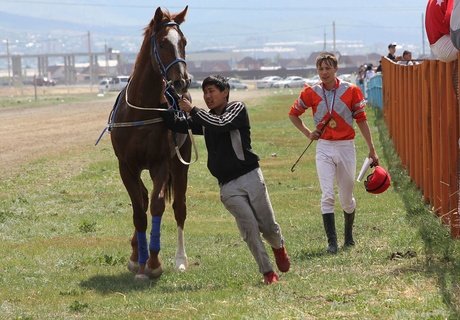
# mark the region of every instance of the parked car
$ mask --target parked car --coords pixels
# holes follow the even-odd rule
[[[110,85],[111,79],[109,79],[105,78],[107,79],[102,79],[99,83],[98,87],[100,92],[105,92],[110,91]]]
[[[54,86],[56,85],[56,81],[50,78],[46,77],[37,77],[33,80],[36,81],[33,83],[37,86]]]
[[[248,89],[248,85],[244,83],[243,83],[238,79],[234,78],[230,78],[228,81],[229,85],[230,85],[230,89]]]
[[[127,85],[129,78],[129,76],[116,76],[118,77],[108,78],[102,79],[99,83],[99,91],[101,92],[114,91],[121,91]]]
[[[279,76],[267,76],[261,79],[256,82],[256,88],[258,89],[267,88],[271,88],[275,82],[282,80],[283,79]]]
[[[311,86],[319,82],[320,82],[320,78],[319,75],[315,75],[315,76],[308,78],[304,79],[306,80],[306,84],[310,86]]]
[[[278,81],[273,84],[273,87],[278,88],[289,88],[300,87],[304,87],[306,83],[306,79],[303,78],[299,76],[290,76],[282,80]]]
[[[191,80],[189,87],[190,88],[201,88],[202,83],[201,81]]]

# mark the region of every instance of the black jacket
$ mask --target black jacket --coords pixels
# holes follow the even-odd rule
[[[161,112],[167,126],[171,130],[182,133],[187,133],[187,129],[190,128],[194,134],[200,134],[204,135],[208,156],[207,166],[213,176],[217,178],[220,184],[224,184],[245,174],[259,167],[259,158],[252,150],[251,146],[250,129],[249,119],[246,107],[243,102],[236,102],[228,103],[221,115],[216,115],[212,110],[208,112],[202,109],[195,107],[190,111],[190,117],[182,120],[175,117],[173,111],[165,112]]]

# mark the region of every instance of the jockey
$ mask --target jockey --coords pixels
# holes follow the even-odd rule
[[[335,255],[338,249],[334,215],[335,199],[334,183],[337,182],[340,203],[342,208],[345,222],[344,239],[344,247],[349,247],[355,244],[352,232],[355,215],[356,203],[353,193],[356,164],[356,154],[354,140],[355,136],[354,121],[358,126],[369,148],[368,156],[371,160],[371,166],[378,166],[378,157],[374,147],[365,111],[365,100],[361,90],[357,86],[337,78],[338,62],[335,54],[324,52],[318,55],[316,62],[317,71],[322,81],[312,86],[306,86],[300,93],[299,97],[292,105],[289,112],[289,118],[295,127],[306,137],[310,140],[318,140],[316,150],[316,167],[322,193],[321,200],[321,212],[328,243],[327,252]],[[307,109],[311,109],[316,128],[310,130],[300,117]]]

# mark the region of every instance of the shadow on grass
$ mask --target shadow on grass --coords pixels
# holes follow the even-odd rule
[[[80,282],[80,286],[88,290],[94,290],[103,294],[109,294],[115,292],[125,292],[135,291],[148,290],[153,287],[155,287],[160,278],[148,281],[138,281],[134,279],[134,274],[126,272],[115,275],[98,275],[91,277],[84,281]]]
[[[332,254],[327,253],[326,249],[322,247],[320,248],[303,249],[298,252],[297,252],[292,256],[298,260],[311,260],[316,258],[320,258],[325,256],[329,256]]]
[[[127,293],[134,291],[147,291],[153,289],[158,293],[192,292],[207,289],[206,290],[219,288],[219,284],[210,284],[202,278],[196,278],[193,274],[179,273],[182,276],[178,278],[174,276],[170,277],[166,274],[164,274],[158,278],[143,281],[135,280],[134,278],[134,274],[127,272],[126,272],[115,275],[99,275],[93,276],[84,281],[80,282],[80,287],[81,287],[87,290],[93,290],[103,294],[113,294],[114,292]]]
[[[379,130],[379,139],[381,143],[385,159],[389,167],[388,169],[391,175],[393,187],[401,198],[406,208],[407,218],[413,226],[418,228],[418,231],[424,243],[424,247],[426,258],[423,271],[429,276],[434,277],[437,281],[439,290],[441,294],[443,302],[447,305],[451,312],[450,319],[460,319],[460,253],[455,249],[459,247],[457,241],[452,239],[448,230],[428,207],[421,201],[422,195],[410,178],[402,165],[398,155],[390,138],[383,118],[383,114],[380,109],[375,108],[376,119],[375,124]]]

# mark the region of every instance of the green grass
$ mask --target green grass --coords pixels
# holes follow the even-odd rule
[[[306,153],[292,174],[289,169],[308,143],[287,119],[287,111],[295,96],[274,95],[248,101],[252,126],[253,148],[259,155],[277,219],[283,231],[292,261],[292,271],[282,275],[280,284],[264,286],[253,259],[239,235],[234,220],[221,204],[215,179],[207,172],[203,137],[196,137],[200,159],[190,167],[188,198],[189,215],[186,224],[186,245],[190,267],[184,274],[173,269],[176,246],[176,230],[171,207],[167,206],[162,225],[162,256],[165,271],[160,279],[144,283],[136,283],[126,267],[130,251],[129,242],[133,229],[129,199],[119,177],[115,157],[106,136],[97,147],[89,146],[80,149],[72,149],[55,157],[45,157],[23,167],[20,173],[4,177],[0,180],[0,319],[324,319],[458,319],[460,315],[460,271],[459,242],[451,240],[447,231],[420,201],[421,195],[410,182],[393,149],[379,112],[370,109],[368,114],[382,165],[390,170],[394,185],[385,193],[377,196],[366,193],[361,182],[356,185],[357,211],[355,225],[356,247],[333,256],[325,253],[326,241],[319,209],[320,194],[314,161],[314,144]],[[359,166],[367,153],[364,141],[357,133],[357,150]],[[337,206],[337,225],[339,240],[343,243],[343,219]],[[403,254],[398,259],[390,259],[397,251]],[[406,252],[416,252],[413,257]]]
[[[20,94],[3,94],[0,97],[0,109],[5,108],[15,108],[36,107],[52,105],[65,104],[90,101],[94,100],[97,94],[97,88],[92,88],[93,92],[88,88],[81,89],[81,93],[76,89],[71,90],[74,92],[66,92],[65,88],[45,87],[47,88],[40,87],[37,91],[37,96],[35,96],[31,88],[27,88],[27,92]],[[116,93],[111,92],[104,95],[115,99]],[[99,99],[104,99],[104,97],[100,97]]]

